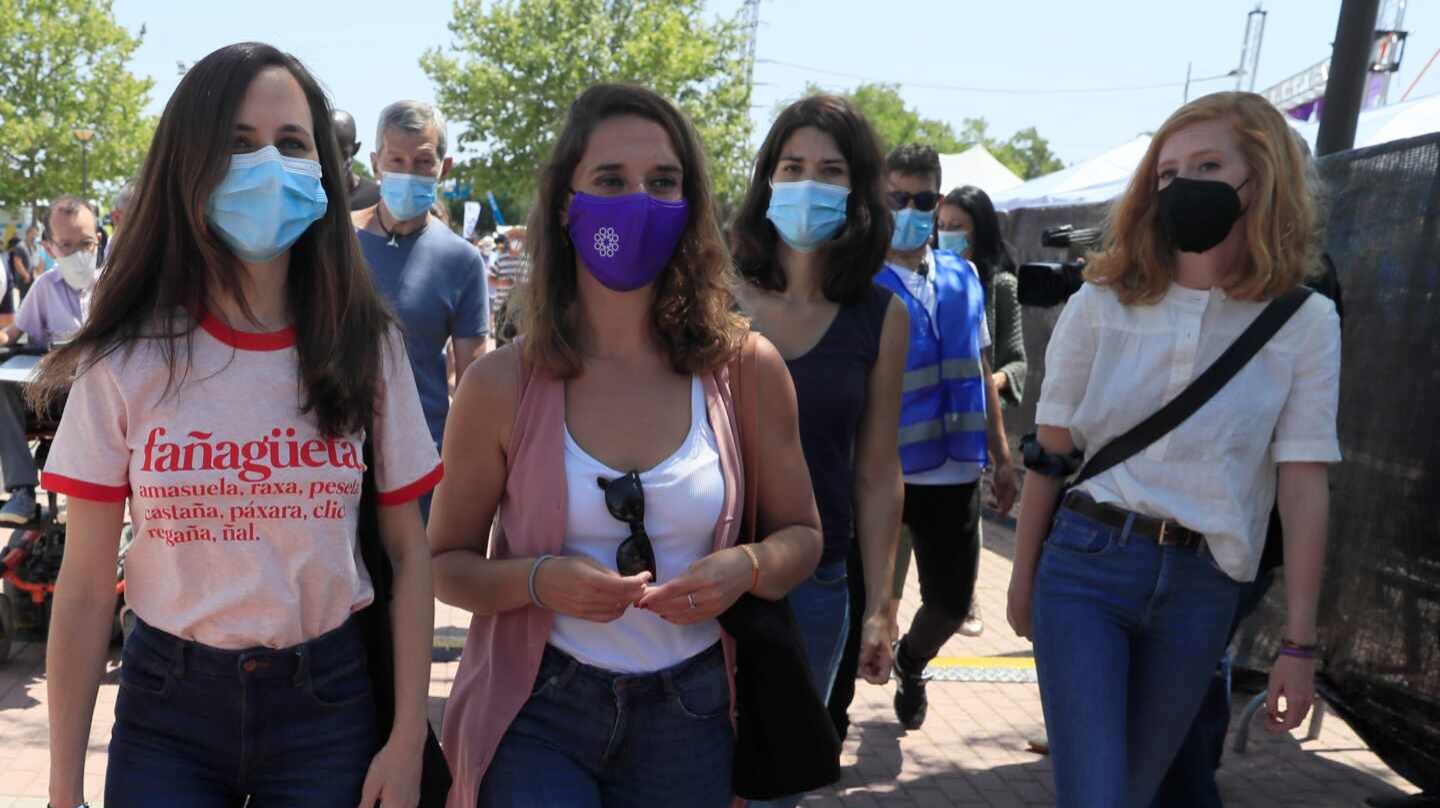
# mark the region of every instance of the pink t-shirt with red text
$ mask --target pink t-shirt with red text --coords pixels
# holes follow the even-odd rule
[[[126,600],[143,621],[171,634],[219,648],[288,647],[327,633],[374,599],[356,540],[363,471],[362,433],[339,439],[324,439],[313,413],[303,414],[293,330],[264,334],[236,332],[209,315],[195,332],[188,371],[183,344],[177,346],[177,385],[167,392],[169,372],[158,340],[140,340],[89,367],[73,385],[44,475],[44,488],[75,498],[119,503],[129,497],[135,537],[126,560]],[[378,501],[382,506],[406,503],[432,490],[443,472],[423,415],[401,336],[393,334],[386,340],[383,383],[373,429]]]

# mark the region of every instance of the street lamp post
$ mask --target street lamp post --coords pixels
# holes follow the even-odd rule
[[[75,139],[80,142],[82,149],[82,180],[81,193],[82,197],[88,199],[88,145],[95,135],[95,130],[87,125],[74,129],[72,133]]]

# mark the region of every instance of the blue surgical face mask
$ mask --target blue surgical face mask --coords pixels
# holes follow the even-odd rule
[[[437,177],[382,172],[380,193],[387,210],[396,220],[405,221],[417,218],[428,210],[436,202]]]
[[[273,145],[253,152],[232,155],[229,172],[207,201],[207,220],[219,238],[240,258],[254,262],[268,261],[283,253],[327,210],[328,199],[321,183],[321,167],[317,161],[282,156]]]
[[[934,211],[919,211],[912,207],[908,207],[900,211],[894,213],[895,224],[891,244],[892,249],[903,252],[907,252],[919,249],[927,243],[934,229]]]
[[[805,181],[772,183],[767,216],[784,242],[797,252],[812,252],[837,233],[846,221],[849,188],[807,180]]]
[[[970,245],[968,233],[963,230],[940,230],[938,234],[938,243],[939,249],[952,252],[962,256]]]

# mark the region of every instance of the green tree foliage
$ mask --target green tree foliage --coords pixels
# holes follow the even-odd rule
[[[950,123],[922,117],[919,111],[907,106],[900,94],[900,86],[893,84],[863,84],[846,95],[868,119],[881,143],[882,149],[887,151],[901,144],[920,142],[927,143],[942,153],[953,153],[969,147],[970,143],[958,137]],[[806,91],[818,91],[812,84]]]
[[[87,157],[91,196],[96,196],[95,187],[117,184],[137,174],[155,128],[155,118],[143,116],[153,81],[130,74],[126,67],[141,40],[115,22],[111,0],[0,0],[0,30],[5,44],[0,50],[0,207],[33,206],[61,194],[79,194],[82,189],[81,145],[72,134],[79,127],[94,129]]]
[[[1050,149],[1048,141],[1032,126],[1017,132],[1002,143],[986,143],[993,155],[1022,178],[1027,180],[1063,169],[1066,165]]]
[[[958,132],[949,122],[923,117],[920,111],[906,105],[897,84],[866,83],[845,94],[866,117],[874,128],[884,150],[889,150],[900,144],[918,142],[929,144],[941,153],[953,153],[963,151],[975,145],[983,145],[999,160],[1019,176],[1027,180],[1064,168],[1063,162],[1051,152],[1048,142],[1033,126],[1017,132],[1008,139],[1002,140],[990,134],[988,122],[979,117],[965,118]],[[806,95],[825,91],[814,83],[807,85]]]
[[[477,196],[488,190],[522,201],[532,198],[538,169],[548,156],[571,102],[587,87],[598,82],[642,82],[679,105],[696,125],[707,151],[714,187],[723,205],[741,195],[751,159],[748,80],[744,69],[744,34],[737,20],[703,20],[704,0],[455,0],[449,28],[455,39],[452,50],[432,49],[421,58],[421,66],[435,83],[440,106],[451,119],[465,122],[469,130],[459,138],[461,148],[477,150],[479,157],[457,167],[457,176],[470,181]]]

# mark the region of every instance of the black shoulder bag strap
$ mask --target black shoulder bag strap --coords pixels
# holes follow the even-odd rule
[[[1146,419],[1093,454],[1070,483],[1072,488],[1133,457],[1176,428],[1196,412],[1227,384],[1293,316],[1313,292],[1305,287],[1299,287],[1272,301],[1252,323],[1209,368],[1187,386],[1177,397]]]

